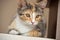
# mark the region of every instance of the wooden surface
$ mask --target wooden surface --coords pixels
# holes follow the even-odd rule
[[[57,11],[58,7],[58,0],[51,0],[50,3],[49,7],[50,9],[49,13],[50,11],[49,16],[48,29],[48,38],[56,38],[56,29],[57,25],[56,27],[57,21],[57,13],[58,9]]]
[[[0,33],[0,40],[54,40],[54,39],[42,38],[36,37],[32,37],[20,36],[16,35],[4,34]]]

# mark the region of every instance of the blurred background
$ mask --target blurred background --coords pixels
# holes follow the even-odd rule
[[[0,32],[6,33],[8,31],[8,27],[10,23],[13,18],[13,17],[16,13],[17,5],[17,1],[15,0],[0,0]]]

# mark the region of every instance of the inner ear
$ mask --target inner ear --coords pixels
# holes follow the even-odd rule
[[[26,6],[27,5],[27,1],[25,0],[17,0],[18,6],[18,8],[21,8]]]
[[[47,4],[47,0],[37,0],[37,3],[36,4],[42,8],[45,8]]]

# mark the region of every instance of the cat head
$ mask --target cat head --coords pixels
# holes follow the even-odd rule
[[[43,5],[44,1],[42,0],[43,1],[38,1],[35,3],[27,3],[27,1],[25,0],[20,0],[19,4],[17,5],[19,6],[18,9],[19,18],[24,22],[28,24],[26,25],[36,25],[42,20],[43,12],[43,8],[47,7],[46,6],[46,5],[47,4]]]

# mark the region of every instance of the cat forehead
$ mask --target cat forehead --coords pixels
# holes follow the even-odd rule
[[[22,12],[25,13],[42,13],[42,9],[41,11],[39,10],[36,11],[35,9],[35,11],[28,9]]]
[[[33,12],[42,13],[42,9],[38,7],[31,8],[27,7],[22,7],[24,8],[18,8],[18,12]]]
[[[42,9],[38,6],[37,5],[33,6],[29,4],[29,5],[26,6],[21,8],[18,8],[18,13],[33,13],[34,12],[38,14],[38,13],[41,14],[42,13]]]

